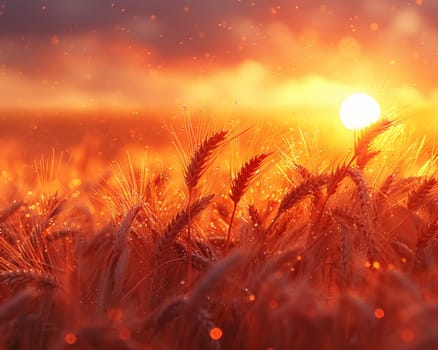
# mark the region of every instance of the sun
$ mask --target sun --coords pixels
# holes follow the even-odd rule
[[[373,97],[363,93],[357,93],[345,98],[342,103],[340,109],[340,117],[345,127],[352,130],[356,130],[364,128],[375,122],[379,119],[381,111],[379,104]]]

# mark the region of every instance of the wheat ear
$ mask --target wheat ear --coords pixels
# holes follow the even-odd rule
[[[30,283],[35,283],[42,287],[46,287],[51,288],[60,287],[58,281],[51,275],[47,273],[39,271],[31,270],[17,270],[15,271],[8,271],[0,272],[0,283],[4,283],[9,285],[13,285],[15,286]]]
[[[370,203],[370,193],[366,181],[365,177],[363,173],[360,169],[356,168],[348,168],[348,176],[351,178],[355,185],[359,196],[359,201],[361,208],[363,212],[368,214]]]
[[[321,189],[321,187],[328,184],[329,178],[323,175],[316,175],[305,179],[298,185],[289,190],[286,194],[282,199],[278,208],[276,215],[266,230],[266,235],[268,235],[282,214],[286,211],[291,208],[296,204],[304,200],[315,193]]]
[[[113,246],[114,252],[118,253],[122,250],[125,243],[127,239],[131,226],[135,219],[138,213],[139,213],[143,206],[139,205],[140,206],[135,206],[129,209],[120,225],[118,231],[114,234],[113,241]]]
[[[190,288],[192,277],[191,279],[192,271],[192,256],[191,233],[191,204],[193,193],[193,191],[197,185],[201,177],[205,172],[218,147],[224,142],[229,131],[227,130],[221,130],[206,138],[198,147],[191,157],[189,162],[186,167],[184,175],[184,179],[188,190],[188,210],[187,214],[188,218],[187,231],[187,248],[188,254],[187,277],[187,286]]]
[[[310,196],[312,196],[315,192],[328,183],[328,178],[325,176],[313,176],[306,179],[300,184],[289,191],[285,195],[280,203],[278,210],[278,213],[281,213],[289,209],[296,204],[300,202]]]
[[[256,232],[261,232],[259,231],[263,230],[263,220],[255,206],[252,204],[251,203],[248,207],[248,211],[249,217],[251,221],[253,228]]]
[[[238,203],[248,188],[249,184],[253,180],[263,163],[263,161],[272,153],[264,153],[256,156],[251,159],[244,164],[241,168],[236,177],[232,180],[231,184],[231,188],[230,197],[233,202],[233,210],[230,219],[225,247],[225,255],[228,251],[230,242],[231,230]]]
[[[189,192],[191,192],[197,185],[201,177],[205,172],[217,148],[224,142],[229,131],[224,130],[218,132],[207,138],[200,144],[191,157],[186,167],[184,175],[184,180]]]
[[[413,211],[417,210],[424,205],[424,202],[426,198],[438,181],[434,178],[429,178],[424,180],[414,189],[410,192],[408,196],[407,207],[409,210]]]
[[[22,201],[15,201],[7,207],[3,209],[0,213],[0,223],[1,223],[7,220],[12,215],[17,211],[21,208],[20,207],[24,204]]]
[[[419,234],[416,245],[417,250],[424,248],[432,241],[437,239],[438,237],[438,222],[435,221],[421,228]]]
[[[205,271],[206,269],[210,267],[211,263],[209,260],[202,256],[198,254],[193,253],[192,256],[192,267],[196,270],[201,271]],[[182,259],[186,262],[188,261],[187,253],[185,247],[181,244],[177,242],[175,242],[174,246],[176,254]]]
[[[233,202],[238,203],[246,191],[250,183],[254,178],[256,174],[262,165],[265,159],[273,153],[264,153],[255,156],[245,163],[241,168],[236,177],[232,180],[231,187],[230,197]]]
[[[190,206],[177,213],[175,217],[170,221],[162,233],[159,239],[155,245],[154,254],[155,259],[158,263],[163,251],[173,243],[179,233],[187,226],[189,222],[189,218],[188,213],[190,211],[193,218],[199,214],[207,207],[214,196],[215,195],[211,194],[197,200]]]
[[[381,119],[381,120],[373,124],[367,128],[362,131],[356,141],[355,140],[354,156],[357,165],[361,170],[366,166],[369,161],[379,154],[379,151],[371,151],[370,148],[373,143],[377,137],[383,133],[395,124],[395,122],[387,119]]]

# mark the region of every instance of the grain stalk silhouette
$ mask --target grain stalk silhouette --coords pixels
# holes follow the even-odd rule
[[[231,138],[226,131],[212,134],[199,144],[184,168],[184,192],[192,195],[180,205],[179,180],[170,170],[163,179],[163,170],[143,166],[136,153],[124,167],[105,179],[109,191],[93,193],[89,188],[98,189],[97,180],[85,185],[88,174],[81,173],[74,164],[66,163],[67,176],[47,184],[49,191],[37,181],[13,175],[14,167],[3,163],[0,185],[3,194],[0,215],[0,348],[23,350],[106,348],[111,349],[247,349],[426,349],[438,348],[436,337],[438,299],[436,295],[438,267],[438,202],[436,164],[429,160],[426,167],[421,162],[428,156],[416,157],[407,152],[403,159],[390,159],[392,149],[376,149],[376,139],[390,128],[392,122],[385,121],[357,134],[353,155],[316,172],[304,161],[280,162],[276,168],[263,171],[270,154],[259,154],[243,161],[230,183],[213,194],[201,194],[201,181],[226,183],[230,176],[224,172],[216,172],[207,178],[204,173],[223,144]],[[243,200],[255,176],[263,177],[263,196],[254,196],[251,204],[241,208],[250,220],[237,220]],[[235,232],[241,236],[238,247],[231,249]],[[296,181],[284,188],[284,174]],[[71,187],[71,179],[78,177],[83,185]],[[189,265],[194,271],[188,289]],[[50,182],[53,175],[43,177]]]
[[[427,178],[421,181],[420,184],[409,193],[407,203],[407,208],[411,211],[415,211],[419,209],[426,204],[425,202],[428,196],[438,182],[436,178]]]
[[[155,245],[154,252],[154,259],[157,264],[160,261],[164,251],[170,247],[174,243],[176,239],[178,234],[186,228],[189,224],[191,219],[193,219],[201,213],[209,204],[214,197],[214,194],[207,195],[209,196],[202,197],[191,203],[190,207],[187,207],[177,213],[173,219],[169,222],[164,230],[161,234]]]
[[[371,147],[375,141],[375,139],[397,123],[394,121],[383,118],[370,126],[361,130],[356,136],[354,147],[354,152],[349,161],[344,164],[342,164],[332,173],[330,183],[328,184],[326,197],[321,203],[317,211],[317,215],[314,221],[315,225],[319,224],[325,211],[326,206],[330,198],[336,191],[340,182],[345,178],[350,170],[350,168],[356,161],[356,165],[359,169],[363,170],[370,160],[377,156],[381,152],[371,150]]]
[[[225,254],[227,254],[229,249],[232,226],[238,204],[246,191],[251,182],[255,177],[260,168],[267,157],[271,156],[271,153],[263,153],[255,156],[245,163],[241,168],[235,178],[232,179],[231,186],[230,197],[233,203],[233,207],[228,227],[228,231],[225,246]]]
[[[187,235],[187,245],[188,243],[187,252],[188,256],[187,277],[187,283],[189,289],[192,282],[192,248],[191,225],[191,203],[193,199],[194,191],[198,184],[200,179],[207,169],[210,164],[212,159],[215,155],[216,150],[224,143],[229,132],[228,130],[223,130],[217,132],[210,136],[204,139],[193,153],[185,168],[184,179],[188,193],[188,210],[187,214],[188,218]]]
[[[301,183],[287,191],[281,200],[277,210],[277,214],[276,215],[266,230],[266,235],[271,234],[274,227],[277,222],[284,213],[295,205],[310,197],[317,191],[327,184],[328,180],[327,176],[323,175],[314,175],[304,179]]]
[[[437,238],[438,230],[438,210],[435,208],[431,215],[431,219],[429,223],[421,223],[418,228],[417,238],[414,255],[411,261],[410,271],[413,271],[421,253],[433,240]],[[406,205],[409,211],[414,213],[427,205],[427,200],[433,191],[434,188],[438,182],[436,178],[430,177],[421,180],[419,184],[408,193],[407,203]]]

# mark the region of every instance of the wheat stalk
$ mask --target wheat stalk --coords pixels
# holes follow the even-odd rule
[[[81,234],[81,230],[71,229],[62,229],[52,232],[51,232],[45,236],[44,235],[44,240],[48,243],[54,242],[63,239],[76,236],[77,235]]]
[[[296,204],[311,196],[323,186],[329,182],[327,176],[317,175],[305,179],[302,183],[288,191],[280,203],[278,210],[279,214],[291,208]]]
[[[190,219],[189,212],[192,217],[196,217],[198,215],[208,206],[214,195],[210,194],[197,200],[189,207],[187,207],[177,213],[173,219],[169,222],[157,241],[154,246],[153,253],[153,258],[155,267],[152,273],[150,288],[150,298],[153,294],[153,290],[160,263],[166,249],[170,247],[175,242],[177,235],[189,225]],[[192,265],[192,252],[187,250],[186,254],[187,256],[187,264]],[[187,277],[189,280],[192,267],[190,265],[190,272]]]
[[[388,176],[387,177],[380,187],[379,192],[380,193],[384,194],[382,195],[387,195],[390,191],[397,177],[398,176],[394,173],[393,173]]]
[[[370,201],[370,195],[368,187],[366,183],[365,177],[363,173],[360,169],[356,168],[348,168],[348,175],[353,181],[356,187],[359,197],[359,202],[362,210],[365,215],[369,218]]]
[[[397,177],[396,173],[391,173],[385,180],[381,185],[376,195],[375,201],[376,205],[376,210],[380,212],[382,210],[383,210],[388,196],[393,187],[395,181]]]
[[[424,205],[427,197],[437,183],[438,181],[434,178],[427,178],[422,181],[417,187],[410,192],[408,196],[407,207],[409,210],[414,211],[418,209]]]
[[[15,201],[7,207],[3,209],[0,213],[0,223],[4,222],[16,212],[17,212],[24,203],[21,201]]]
[[[418,234],[418,237],[416,245],[417,250],[424,248],[429,245],[432,241],[438,239],[438,222],[433,222],[421,228]]]
[[[336,170],[329,175],[327,175],[327,193],[324,199],[320,198],[319,202],[315,201],[316,207],[315,205],[314,213],[315,213],[312,217],[312,222],[313,226],[319,225],[322,219],[328,202],[331,196],[335,194],[341,181],[346,177],[349,169],[354,159],[353,157],[348,163],[343,163],[337,166]],[[321,192],[320,188],[315,192],[320,194]]]
[[[246,191],[250,183],[254,178],[262,165],[264,160],[272,153],[262,153],[264,154],[257,155],[252,158],[243,165],[235,178],[232,179],[231,186],[230,197],[233,202],[233,208],[229,223],[227,237],[225,247],[225,254],[228,252],[229,248],[231,233],[232,226],[236,211],[237,205]]]
[[[4,283],[10,285],[18,285],[30,283],[36,283],[42,287],[46,287],[53,288],[60,287],[60,285],[56,279],[51,275],[47,273],[41,271],[29,270],[17,270],[15,271],[6,271],[0,272],[0,283]]]
[[[296,204],[315,194],[318,191],[325,185],[329,184],[329,177],[322,175],[313,175],[313,176],[306,178],[298,185],[294,187],[285,194],[282,199],[279,205],[276,216],[272,220],[265,232],[266,236],[271,233],[272,229],[282,214],[291,208]]]
[[[122,251],[123,247],[126,242],[129,231],[137,215],[140,211],[144,205],[138,205],[140,206],[135,206],[129,209],[125,215],[119,227],[118,231],[114,234],[113,239],[113,248],[114,252],[118,253]]]
[[[176,238],[179,233],[187,226],[189,222],[189,218],[188,214],[189,210],[194,218],[203,211],[207,207],[215,195],[211,194],[196,200],[188,209],[188,207],[177,213],[175,217],[170,221],[164,230],[161,234],[159,240],[155,243],[154,254],[155,260],[158,262],[164,250],[172,244]]]
[[[384,118],[364,129],[360,132],[359,136],[355,142],[354,153],[354,158],[358,167],[362,169],[367,165],[370,160],[380,153],[380,151],[371,151],[370,148],[374,142],[376,138],[387,130],[395,124],[395,122]]]
[[[345,289],[351,281],[351,256],[354,256],[354,251],[347,232],[345,228],[340,229],[340,236],[341,234],[340,241],[341,262],[342,272],[342,285]]]
[[[205,271],[206,270],[211,266],[211,262],[209,260],[202,256],[198,254],[193,253],[192,256],[192,267],[197,270],[201,271]],[[175,250],[177,255],[185,261],[188,262],[188,259],[186,250],[183,245],[177,242],[175,244]]]
[[[263,220],[260,215],[256,208],[253,204],[250,204],[248,207],[249,218],[250,218],[253,228],[258,232],[260,232],[263,228]]]
[[[251,181],[252,181],[262,165],[265,159],[273,153],[264,153],[255,156],[245,163],[241,168],[235,178],[232,179],[231,185],[230,198],[234,203],[238,203],[246,191]]]
[[[205,172],[208,166],[210,161],[214,155],[214,153],[217,149],[226,139],[226,137],[229,132],[228,130],[223,130],[217,132],[203,140],[201,143],[192,155],[187,165],[185,170],[184,177],[185,183],[188,189],[189,193],[196,187],[200,179]]]
[[[204,139],[192,155],[186,167],[184,175],[184,180],[188,190],[188,209],[187,213],[188,221],[187,227],[188,255],[187,278],[187,284],[190,288],[192,277],[192,265],[191,258],[192,260],[191,231],[191,204],[193,193],[193,191],[197,185],[201,177],[205,172],[218,147],[224,142],[229,131],[227,130],[223,130],[217,132],[210,136]]]
[[[305,167],[301,164],[295,162],[293,163],[295,168],[295,169],[300,175],[303,179],[307,178],[312,176],[312,173]]]
[[[81,234],[81,231],[76,229],[61,229],[59,230],[53,231],[39,237],[35,237],[33,243],[37,242],[38,244],[51,243],[77,235]]]
[[[407,245],[395,237],[393,237],[390,242],[391,246],[397,254],[398,254],[403,258],[404,258],[408,261],[412,261],[412,258],[413,260],[415,254],[411,248]]]

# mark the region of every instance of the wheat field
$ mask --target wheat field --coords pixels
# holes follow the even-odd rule
[[[350,150],[341,149],[336,157],[313,149],[311,137],[304,133],[298,139],[282,135],[270,135],[281,144],[265,146],[263,137],[236,153],[240,136],[254,133],[252,129],[230,129],[204,130],[188,137],[186,144],[175,139],[177,159],[167,156],[160,159],[130,152],[120,160],[100,167],[84,152],[67,160],[54,153],[23,164],[12,156],[3,158],[1,179],[0,249],[0,349],[223,349],[227,350],[328,349],[438,349],[438,271],[437,267],[438,207],[436,163],[436,149],[423,140],[405,138],[402,122],[383,119],[356,134]]]

